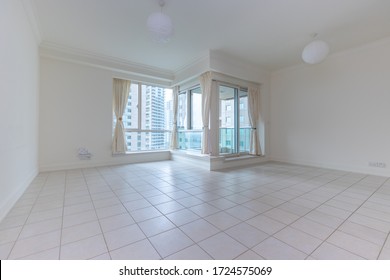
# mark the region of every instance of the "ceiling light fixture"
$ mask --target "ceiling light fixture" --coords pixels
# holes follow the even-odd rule
[[[152,35],[154,40],[160,43],[165,43],[169,41],[173,34],[173,26],[172,21],[170,17],[162,13],[162,10],[165,5],[165,1],[164,0],[160,0],[159,5],[161,8],[160,12],[157,12],[153,13],[148,17],[147,22],[147,26]]]
[[[330,47],[329,49],[329,45],[325,42],[321,40],[315,39],[318,35],[316,34],[313,36],[315,40],[314,40],[305,46],[302,53],[302,57],[303,61],[309,64],[316,64],[321,62],[326,58],[329,53]]]

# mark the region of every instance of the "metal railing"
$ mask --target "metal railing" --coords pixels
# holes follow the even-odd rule
[[[219,152],[222,154],[248,153],[250,149],[250,134],[251,128],[240,128],[239,135],[238,139],[239,143],[237,146],[237,138],[235,132],[235,128],[220,128],[219,139]]]

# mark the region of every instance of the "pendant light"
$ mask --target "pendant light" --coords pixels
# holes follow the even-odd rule
[[[314,35],[314,40],[305,46],[302,53],[302,57],[303,61],[309,64],[316,64],[321,62],[326,58],[329,53],[330,49],[328,44],[325,42],[321,40],[317,39],[316,40],[317,34]]]
[[[158,12],[153,13],[148,17],[147,22],[147,26],[154,40],[160,43],[164,43],[168,42],[171,38],[173,34],[173,26],[171,18],[162,12],[163,7],[165,6],[165,1],[163,0],[159,0],[159,5],[162,9]]]

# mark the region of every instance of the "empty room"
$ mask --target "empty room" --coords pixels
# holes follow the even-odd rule
[[[390,1],[384,0],[272,0],[115,0],[1,0],[0,5],[0,260],[345,260],[390,260],[390,82]]]

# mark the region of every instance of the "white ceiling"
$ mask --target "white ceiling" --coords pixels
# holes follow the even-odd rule
[[[300,63],[302,49],[311,40],[314,33],[319,33],[319,38],[328,42],[333,53],[390,36],[390,0],[167,0],[163,12],[172,18],[175,28],[175,35],[168,44],[158,44],[151,39],[146,28],[146,22],[148,15],[159,10],[158,0],[32,0],[44,44],[52,44],[91,53],[125,60],[134,63],[175,71],[201,57],[209,50],[215,50],[250,63],[273,70]]]

